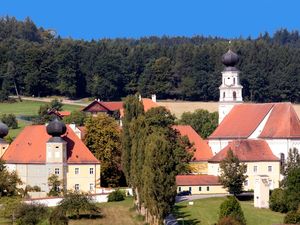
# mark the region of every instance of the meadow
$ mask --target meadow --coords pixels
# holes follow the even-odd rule
[[[181,225],[210,225],[214,224],[218,221],[219,205],[226,199],[218,197],[219,198],[210,198],[204,199],[194,200],[194,205],[188,205],[188,202],[183,202],[177,203],[174,210],[174,214],[179,218],[183,218],[183,221],[179,221]],[[284,214],[274,212],[268,209],[262,209],[254,208],[253,201],[240,201],[241,206],[243,211],[248,225],[256,225],[261,224],[265,225],[280,224],[283,222]]]
[[[22,102],[8,103],[0,103],[0,115],[5,114],[14,114],[17,118],[23,115],[24,116],[34,116],[38,115],[38,111],[41,105],[48,104],[45,102],[37,101],[33,101],[23,100]],[[29,121],[18,119],[18,128],[16,129],[10,129],[8,135],[13,138],[16,137],[25,126],[31,124]],[[72,111],[79,110],[83,107],[81,106],[75,105],[63,104],[63,110],[66,111]]]

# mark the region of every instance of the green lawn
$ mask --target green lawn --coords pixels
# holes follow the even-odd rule
[[[177,218],[182,218],[185,220],[180,222],[180,224],[189,225],[211,225],[217,222],[218,218],[219,206],[223,202],[225,198],[208,198],[206,199],[194,200],[194,205],[190,206],[187,202],[183,202],[176,204],[175,211]],[[283,222],[284,214],[274,212],[268,209],[259,209],[253,207],[253,201],[240,201],[243,211],[247,221],[247,225],[266,225],[279,224]]]
[[[45,102],[33,101],[29,101],[25,100],[21,102],[9,103],[0,103],[0,115],[3,114],[15,114],[16,116],[21,115],[27,115],[25,116],[32,115],[37,115],[38,113],[39,108],[41,105],[48,104]],[[20,126],[16,129],[10,129],[9,134],[12,138],[15,138],[25,126],[30,124],[30,123],[23,120],[18,120],[18,126]],[[63,110],[68,111],[73,111],[78,110],[82,108],[81,106],[64,104],[63,106]]]
[[[0,103],[0,114],[7,114],[12,113],[16,115],[37,115],[38,113],[39,108],[41,105],[48,104],[45,102],[33,101],[29,101],[25,100],[21,102],[9,103]],[[75,105],[68,105],[64,104],[63,106],[63,110],[69,111],[73,111],[78,110],[83,107]]]
[[[127,198],[123,201],[119,202],[114,202],[102,203],[98,204],[100,208],[103,215],[103,217],[98,219],[88,219],[72,220],[68,223],[71,225],[87,225],[85,224],[92,225],[142,225],[146,222],[143,222],[141,218],[137,215],[133,209],[133,199],[131,198]]]

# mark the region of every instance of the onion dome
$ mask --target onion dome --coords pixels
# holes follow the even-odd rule
[[[0,121],[0,137],[1,139],[5,137],[8,133],[9,131],[8,126]]]
[[[228,50],[228,52],[223,55],[222,58],[222,63],[227,67],[233,67],[238,63],[239,59],[238,55],[237,54],[230,50]]]
[[[47,126],[46,129],[48,134],[54,137],[59,137],[65,133],[66,131],[66,125],[61,121],[60,121],[56,118],[50,122]]]

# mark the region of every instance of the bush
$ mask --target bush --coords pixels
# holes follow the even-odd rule
[[[47,207],[43,205],[39,204],[28,204],[22,203],[24,204],[20,204],[16,211],[16,220],[18,225],[35,225],[41,222],[47,218],[48,212]]]
[[[300,211],[296,212],[298,211],[290,211],[292,212],[288,212],[285,217],[284,219],[284,223],[289,224],[300,224]]]
[[[219,221],[220,221],[225,217],[231,217],[239,222],[240,224],[245,225],[246,223],[246,221],[243,212],[239,203],[237,199],[233,196],[228,196],[226,200],[220,205],[220,212]]]
[[[126,195],[125,192],[118,189],[114,191],[108,195],[108,202],[119,201],[120,201],[124,200]]]
[[[65,211],[60,209],[61,208],[57,207],[51,212],[49,219],[49,221],[50,225],[68,225],[68,220],[69,220],[67,216],[66,215]]]
[[[15,129],[18,128],[18,123],[16,119],[16,116],[13,114],[3,114],[0,119],[1,119],[2,122],[6,124],[9,128]]]
[[[235,219],[231,217],[222,217],[224,218],[220,219],[217,225],[241,225],[241,223]]]
[[[270,197],[269,204],[270,208],[272,211],[284,213],[288,211],[287,208],[286,201],[284,195],[284,190],[279,188],[273,190],[271,195]]]

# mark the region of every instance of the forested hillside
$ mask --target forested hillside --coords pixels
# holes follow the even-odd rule
[[[87,41],[68,38],[61,38],[52,31],[45,28],[39,28],[28,18],[24,21],[19,21],[11,17],[0,18],[0,76],[1,94],[15,93],[15,85],[21,94],[32,96],[62,95],[74,98],[91,96],[106,100],[117,100],[126,95],[141,92],[143,96],[149,96],[155,92],[160,100],[166,98],[204,101],[217,100],[222,71],[221,56],[229,49],[228,39],[197,36],[189,38],[185,37],[150,37],[138,39],[106,39]],[[271,37],[266,33],[255,39],[238,39],[232,40],[231,48],[240,55],[240,61],[237,67],[241,70],[241,82],[244,87],[243,91],[245,100],[260,102],[279,101],[285,101],[300,102],[300,40],[298,31],[289,32],[282,28]]]

